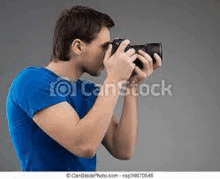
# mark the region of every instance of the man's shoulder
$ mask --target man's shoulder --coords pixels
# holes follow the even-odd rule
[[[14,95],[18,93],[20,94],[27,93],[28,93],[34,90],[40,89],[41,87],[45,87],[45,83],[48,83],[48,80],[46,80],[47,76],[43,72],[40,67],[34,66],[30,66],[23,68],[14,78],[10,86],[9,91],[13,93]],[[47,84],[46,86],[48,86]]]
[[[15,76],[13,81],[22,80],[20,79],[27,80],[29,79],[29,80],[34,77],[38,77],[38,78],[43,75],[42,72],[39,67],[35,66],[37,67],[33,66],[26,66],[28,67],[24,67],[20,72],[18,72],[16,76]]]
[[[46,80],[47,82],[46,78],[48,78],[48,75],[45,75],[46,71],[40,66],[28,66],[24,68],[18,73],[17,74],[14,78],[12,82],[12,85],[23,85],[36,82],[42,82]]]

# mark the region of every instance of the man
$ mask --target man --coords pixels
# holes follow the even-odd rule
[[[15,150],[21,165],[21,169],[25,171],[96,171],[96,152],[101,142],[113,157],[122,160],[127,160],[131,158],[134,151],[134,147],[136,139],[138,121],[137,106],[137,96],[130,91],[137,91],[138,84],[144,79],[151,75],[154,70],[162,65],[160,57],[156,56],[156,64],[153,66],[151,57],[146,53],[141,51],[137,54],[133,48],[125,52],[125,48],[130,42],[126,40],[121,43],[115,54],[111,56],[110,35],[109,29],[115,25],[112,19],[107,15],[90,8],[81,6],[74,6],[69,10],[65,10],[58,19],[54,33],[53,50],[50,63],[45,67],[30,66],[25,68],[16,76],[11,85],[7,97],[7,115],[9,130]],[[124,105],[120,121],[114,117],[113,112],[119,96],[122,85],[121,81],[128,81],[126,91],[131,93],[125,96]],[[104,83],[100,88],[96,85],[85,80],[78,79],[85,72],[93,76],[99,76],[103,67],[106,72],[106,77]],[[141,71],[133,62],[137,57],[144,63],[144,67]],[[93,93],[96,89],[99,92],[97,96]],[[137,73],[132,76],[131,74],[134,69]],[[113,85],[113,88],[107,88],[108,85]]]

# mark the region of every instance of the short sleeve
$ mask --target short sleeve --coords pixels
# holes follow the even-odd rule
[[[12,98],[15,103],[20,106],[21,109],[26,112],[29,117],[33,118],[34,113],[42,109],[53,105],[63,101],[67,101],[65,96],[57,95],[53,95],[52,91],[51,86],[53,87],[53,84],[56,83],[56,79],[48,78],[45,74],[38,70],[34,69],[30,69],[18,75],[16,79],[14,81],[12,89]]]

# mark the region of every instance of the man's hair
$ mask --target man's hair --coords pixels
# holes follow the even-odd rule
[[[71,9],[62,11],[58,17],[55,27],[53,41],[53,50],[50,61],[51,59],[51,62],[53,57],[57,58],[62,61],[69,61],[70,59],[70,47],[72,43],[75,39],[79,39],[88,44],[89,44],[95,39],[96,39],[98,33],[101,31],[102,27],[106,27],[109,29],[113,27],[115,25],[113,21],[107,14],[100,12],[88,7],[77,5],[79,6],[73,6]]]

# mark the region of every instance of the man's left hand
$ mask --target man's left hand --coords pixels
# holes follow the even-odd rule
[[[137,58],[143,63],[143,67],[142,71],[137,65],[134,70],[135,70],[136,74],[132,76],[128,79],[129,85],[130,86],[138,85],[142,80],[149,77],[153,72],[153,71],[162,66],[162,61],[159,55],[158,54],[154,55],[156,62],[157,63],[153,64],[153,61],[150,55],[145,52],[141,50],[138,51],[138,56]]]

